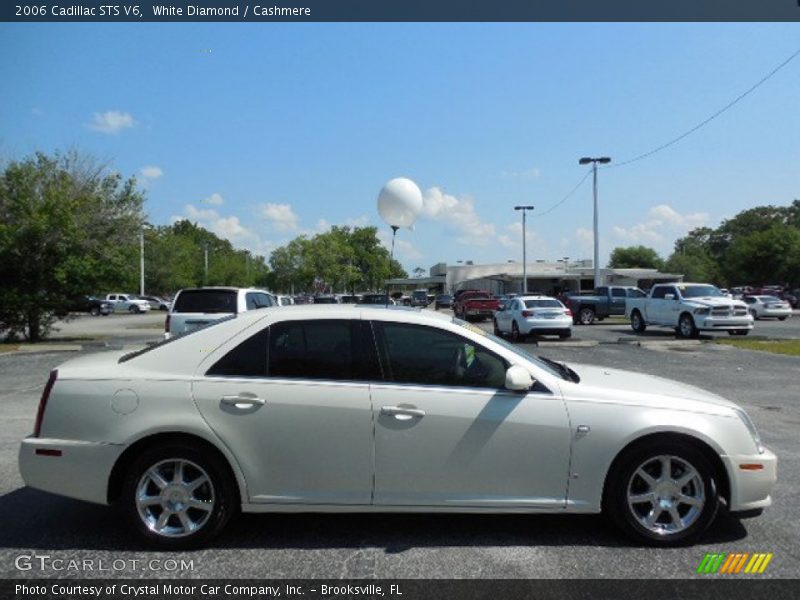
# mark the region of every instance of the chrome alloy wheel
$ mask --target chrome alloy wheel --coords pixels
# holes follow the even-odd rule
[[[197,532],[210,520],[215,504],[215,491],[211,480],[206,471],[192,461],[175,458],[160,461],[145,471],[137,484],[135,502],[139,516],[149,530],[158,535],[172,538],[183,537]]]
[[[681,532],[692,526],[702,514],[706,499],[704,486],[702,477],[696,468],[680,457],[669,455],[661,455],[649,458],[634,471],[626,488],[627,502],[631,513],[641,526],[653,533],[666,536]]]

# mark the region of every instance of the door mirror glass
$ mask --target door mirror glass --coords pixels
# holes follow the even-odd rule
[[[527,369],[518,365],[512,365],[506,370],[505,388],[514,391],[526,391],[530,389],[533,383],[533,379]]]
[[[667,300],[673,300],[675,299],[675,295],[671,293],[668,293],[664,295],[664,299]]]

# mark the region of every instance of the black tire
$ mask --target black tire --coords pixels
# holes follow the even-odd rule
[[[603,510],[628,536],[640,542],[655,546],[668,546],[687,543],[702,534],[714,520],[719,507],[719,493],[714,469],[702,453],[694,447],[685,443],[664,441],[636,446],[623,454],[613,465],[604,489]],[[665,477],[663,467],[669,465],[670,472]],[[680,482],[684,476],[688,481],[681,487]],[[632,503],[629,499],[639,500]]]
[[[595,310],[590,307],[584,307],[579,310],[578,316],[578,320],[580,324],[585,325],[590,325],[594,322],[596,315]]]
[[[133,314],[137,314],[139,311],[138,307],[134,305],[131,305],[128,310],[129,310],[129,313]]]
[[[746,329],[740,329],[738,330],[729,330],[729,334],[731,335],[738,336],[747,336],[750,330]]]
[[[785,321],[787,318],[787,316],[781,316],[783,317],[778,317],[778,320],[781,321]]]
[[[678,336],[685,339],[696,338],[698,335],[698,331],[695,325],[693,317],[687,313],[683,313],[679,319],[678,326],[676,331]]]
[[[499,328],[496,319],[493,319],[493,331],[494,335],[498,337],[502,337],[502,333]]]
[[[646,323],[641,314],[638,310],[634,310],[631,314],[631,325],[632,329],[636,332],[643,333],[646,329]]]
[[[521,333],[517,324],[516,321],[512,321],[511,337],[511,341],[515,343],[520,343],[524,341],[524,337]]]
[[[206,543],[218,535],[238,509],[238,497],[236,486],[227,464],[215,454],[201,447],[183,443],[176,442],[148,449],[133,462],[124,479],[121,498],[121,508],[132,527],[147,544],[166,550],[193,548]],[[176,512],[171,512],[166,506],[184,507],[189,500],[204,503],[212,509],[190,507],[181,509],[189,520],[198,526],[193,532],[186,534],[184,525]],[[158,494],[159,488],[146,474],[156,468],[167,482],[166,492]],[[160,497],[158,501],[147,506],[139,505],[140,492]],[[177,482],[176,468],[169,469],[179,462],[183,465],[182,484]],[[204,477],[206,481],[196,489],[190,490],[188,485]],[[166,511],[168,515],[161,527],[162,532],[157,531],[161,517]]]
[[[100,314],[100,308],[96,306],[92,306],[89,311],[91,316],[99,316]]]
[[[758,320],[759,319],[757,311],[754,309],[750,309],[750,311],[749,311],[754,320]]]
[[[572,334],[571,330],[567,330],[558,334],[560,339],[566,339],[571,338]]]

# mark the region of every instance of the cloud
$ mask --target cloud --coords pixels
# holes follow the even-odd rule
[[[298,228],[299,218],[292,208],[290,204],[284,204],[266,203],[261,208],[261,216],[271,223],[276,230],[283,231],[294,230]]]
[[[261,238],[256,232],[243,225],[239,217],[234,215],[221,215],[217,210],[209,208],[199,208],[188,203],[184,208],[184,214],[172,216],[170,221],[173,223],[183,219],[188,219],[209,230],[219,237],[229,240],[234,247],[248,250],[254,254],[267,256],[278,246],[274,241]]]
[[[219,206],[223,204],[224,200],[222,196],[218,193],[213,193],[204,199],[203,199],[202,203],[212,205]]]
[[[460,235],[455,240],[463,245],[486,246],[491,244],[495,235],[495,225],[482,222],[475,209],[474,203],[471,198],[460,198],[447,194],[436,186],[427,190],[423,195],[422,217],[443,222],[445,226]]]
[[[621,240],[632,243],[646,243],[662,247],[666,241],[685,234],[690,230],[703,225],[709,221],[710,217],[709,213],[693,213],[681,214],[667,204],[661,204],[653,207],[649,210],[645,221],[626,227],[616,225],[612,228],[614,235]]]
[[[533,167],[528,169],[520,171],[501,171],[501,177],[512,178],[535,179],[540,177],[541,173],[541,169],[537,167]]]
[[[140,175],[146,180],[154,180],[162,177],[164,174],[163,170],[159,167],[150,165],[143,167],[140,171]]]
[[[395,237],[394,258],[399,260],[412,261],[416,261],[425,258],[425,255],[411,242],[400,237],[403,234],[399,231],[397,237]],[[378,233],[379,242],[389,251],[392,245],[392,235],[384,229],[380,229]]]
[[[101,113],[94,113],[92,121],[87,125],[90,129],[108,134],[117,134],[123,129],[135,127],[136,123],[131,114],[126,112],[112,111]]]

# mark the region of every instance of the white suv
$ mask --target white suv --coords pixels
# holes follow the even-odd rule
[[[259,289],[226,287],[205,287],[201,288],[188,288],[179,291],[175,297],[165,322],[165,338],[192,330],[226,317],[250,310],[274,306],[279,306],[276,297],[267,291]]]

